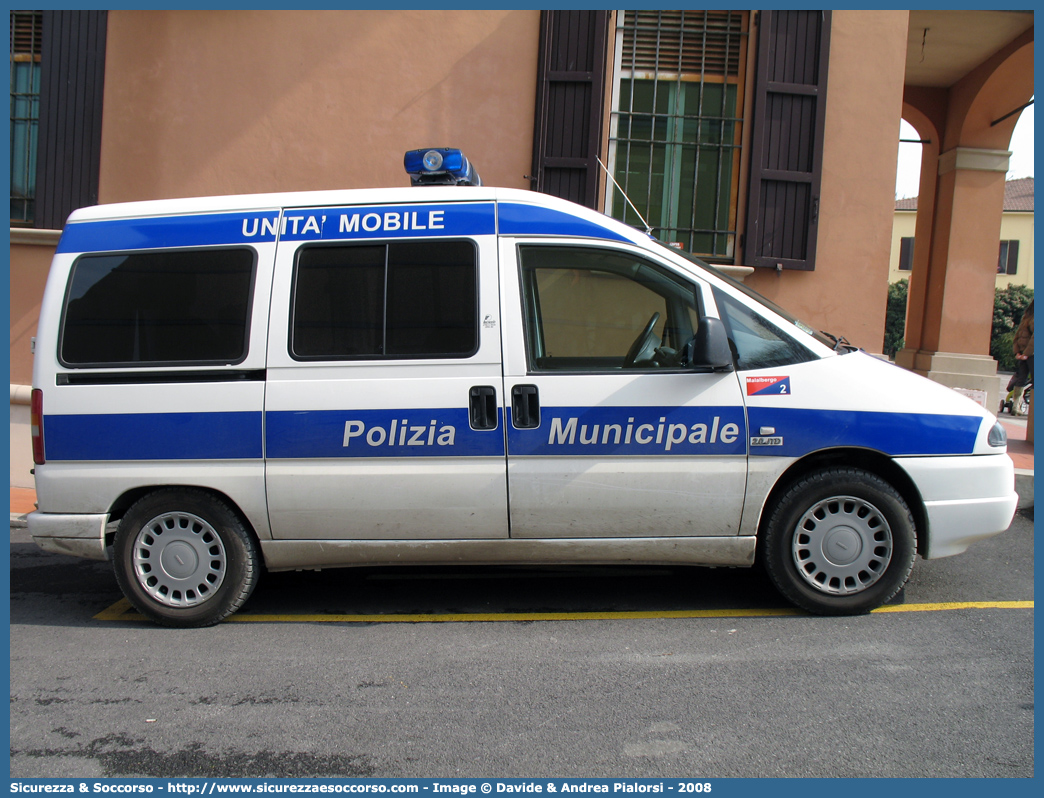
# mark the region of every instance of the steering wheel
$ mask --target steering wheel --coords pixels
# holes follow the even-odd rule
[[[655,312],[630,347],[625,357],[624,368],[633,368],[639,360],[647,360],[653,357],[660,342],[659,337],[655,335],[654,329],[661,316],[660,312]]]

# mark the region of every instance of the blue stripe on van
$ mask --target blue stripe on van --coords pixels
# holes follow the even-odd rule
[[[338,208],[287,209],[281,225],[278,210],[187,215],[126,219],[73,222],[67,225],[56,248],[58,253],[100,252],[144,249],[265,243],[274,242],[277,237],[290,241],[492,235],[496,232],[507,235],[574,236],[628,242],[628,238],[607,226],[562,211],[533,204],[502,202],[495,206],[492,202],[431,204],[425,203]]]
[[[330,411],[268,411],[265,423],[267,456],[272,459],[406,457],[427,457],[504,456],[504,438],[502,424],[502,412],[498,411],[498,425],[495,430],[471,430],[467,408],[442,408],[438,409],[342,410]]]
[[[59,242],[57,252],[99,252],[141,249],[244,244],[273,242],[278,238],[289,241],[310,241],[492,235],[497,231],[494,203],[405,204],[362,207],[287,209],[281,223],[278,211],[226,213],[80,222],[68,224]]]
[[[258,412],[222,412],[48,415],[44,419],[45,454],[48,461],[213,460],[222,459],[258,459],[263,456],[262,439],[262,413]]]
[[[512,456],[625,456],[744,455],[748,444],[741,407],[645,407],[541,408],[541,426],[523,431],[508,425],[508,446]],[[498,410],[498,429],[477,431],[470,428],[467,408],[397,410],[282,411],[265,413],[264,427],[268,458],[419,457],[504,456],[503,412]],[[46,415],[44,424],[46,456],[49,461],[88,461],[260,459],[263,455],[262,412],[168,413]],[[832,447],[862,447],[894,456],[964,455],[972,453],[982,418],[970,416],[750,407],[750,435],[757,437],[763,427],[772,427],[780,445],[750,446],[750,455],[796,457]]]
[[[869,448],[893,456],[916,455],[959,455],[972,453],[981,421],[980,416],[970,416],[785,408],[748,407],[751,436],[758,436],[762,427],[772,427],[774,436],[782,437],[782,445],[751,446],[751,455],[798,457],[817,450],[839,446]]]
[[[499,234],[506,235],[574,236],[628,242],[630,239],[607,227],[562,211],[529,204],[501,202],[498,205]]]
[[[69,223],[63,230],[56,252],[61,253],[100,252],[140,249],[238,244],[275,241],[279,211],[264,211],[176,216]]]

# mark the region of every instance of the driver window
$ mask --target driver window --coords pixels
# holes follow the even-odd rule
[[[692,338],[699,315],[694,287],[645,261],[620,252],[586,247],[520,246],[523,293],[526,310],[527,346],[531,370],[590,371],[601,372],[628,369],[660,370],[682,367],[684,345]]]

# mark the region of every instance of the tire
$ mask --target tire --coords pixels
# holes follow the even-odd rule
[[[1027,387],[1020,398],[1018,410],[1018,415],[1028,415],[1031,400],[1032,392],[1031,388]]]
[[[173,627],[190,628],[214,625],[238,610],[246,601],[255,587],[260,569],[258,549],[251,534],[235,512],[227,503],[201,490],[187,489],[162,489],[149,494],[132,505],[119,524],[114,541],[114,568],[117,581],[128,600],[144,615],[159,624]]]
[[[808,474],[787,489],[772,510],[763,539],[763,562],[769,577],[781,594],[794,604],[816,615],[852,615],[865,613],[888,602],[903,588],[911,572],[916,552],[916,534],[913,518],[904,500],[891,485],[871,473],[853,468],[830,468]]]

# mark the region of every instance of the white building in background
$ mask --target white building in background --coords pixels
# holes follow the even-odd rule
[[[1032,289],[1034,285],[1034,177],[1027,177],[1006,182],[998,256],[996,286],[999,290],[1011,284],[1024,285]],[[890,284],[909,277],[915,245],[914,236],[918,199],[914,198],[896,200],[889,273]]]

